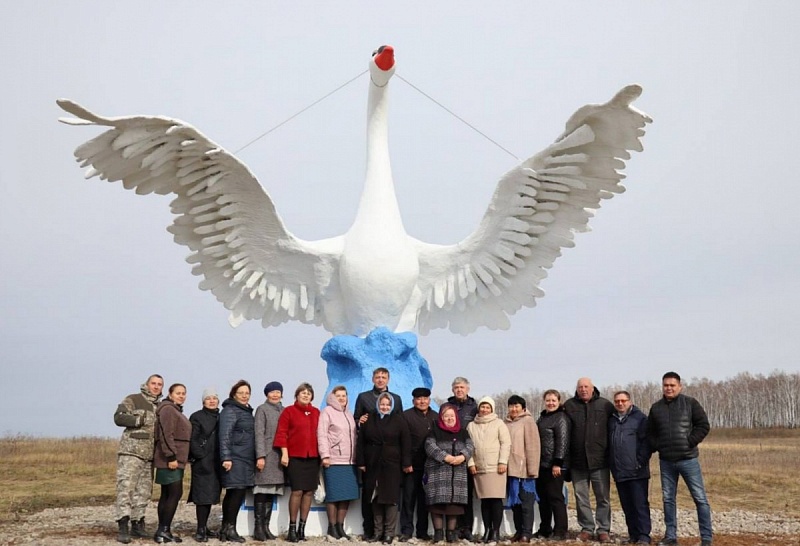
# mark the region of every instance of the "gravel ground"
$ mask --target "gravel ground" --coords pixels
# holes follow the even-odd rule
[[[0,528],[0,545],[116,545],[116,526],[111,505],[60,509],[50,509],[37,513],[20,517],[18,521],[5,524]],[[715,537],[714,544],[720,546],[800,545],[800,520],[773,515],[741,511],[713,513]],[[194,506],[181,503],[173,525],[173,533],[181,535],[186,543],[193,544],[192,536],[194,528]],[[699,544],[695,512],[679,510],[679,528],[680,544],[688,546]],[[626,535],[622,512],[614,512],[612,519],[612,534],[619,543]],[[663,536],[663,519],[660,511],[653,510],[653,538],[657,540]],[[148,530],[154,532],[156,518],[155,509],[152,503],[146,517]],[[576,526],[574,510],[570,515],[572,538],[580,531]],[[309,539],[309,545],[326,542],[323,537]],[[219,522],[219,506],[212,513],[211,521]],[[153,544],[152,540],[138,539],[133,544]],[[542,539],[541,544],[557,544]],[[209,544],[220,543],[213,538]],[[573,538],[570,542],[579,545]]]

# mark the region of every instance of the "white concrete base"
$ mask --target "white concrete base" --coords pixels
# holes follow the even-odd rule
[[[289,525],[288,508],[289,488],[284,496],[278,496],[273,504],[273,510],[270,525],[271,531],[277,535],[284,535],[288,530]],[[322,536],[326,534],[328,522],[324,504],[313,502],[306,526],[306,535],[310,537],[315,536]],[[243,536],[250,536],[254,527],[253,496],[252,492],[248,491],[245,501],[240,510],[237,522],[237,532]],[[345,530],[349,535],[356,536],[363,534],[361,510],[361,499],[351,501],[345,524]],[[480,515],[480,502],[479,498],[474,498],[473,503],[475,518],[472,531],[482,535],[483,531],[482,519]],[[507,508],[504,512],[503,526],[501,530],[501,535],[512,535],[514,531],[512,511]],[[536,531],[540,522],[537,503],[535,510],[535,522],[533,530]],[[431,527],[429,533],[433,532]]]

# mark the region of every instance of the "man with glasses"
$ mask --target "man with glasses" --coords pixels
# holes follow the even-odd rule
[[[632,404],[631,397],[627,391],[622,390],[614,393],[613,400],[615,411],[609,419],[609,466],[618,491],[620,503],[624,513],[628,530],[628,544],[650,544],[651,523],[648,496],[650,471],[649,462],[651,455],[647,437],[647,417],[639,408]]]
[[[682,477],[696,505],[701,541],[701,546],[712,546],[712,532],[711,511],[706,495],[701,468],[698,459],[699,453],[698,446],[710,431],[710,425],[706,414],[700,403],[694,398],[681,394],[682,387],[680,375],[675,372],[666,372],[662,378],[662,389],[663,397],[652,406],[648,422],[648,437],[651,449],[659,452],[664,518],[666,530],[664,538],[659,542],[659,546],[670,546],[678,544],[677,535],[677,522],[676,493],[678,477]]]

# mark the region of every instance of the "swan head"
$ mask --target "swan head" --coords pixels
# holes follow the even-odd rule
[[[385,86],[394,73],[395,69],[394,48],[389,45],[383,45],[374,51],[369,65],[371,80],[373,84],[379,87]]]

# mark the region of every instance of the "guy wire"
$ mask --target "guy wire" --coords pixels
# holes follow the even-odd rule
[[[234,151],[234,154],[237,154],[259,140],[287,123],[346,86],[365,74],[369,70],[364,70],[355,76],[315,101],[268,130]],[[493,144],[519,162],[520,158],[493,139],[432,97],[410,82],[398,74],[395,76],[448,113]]]
[[[295,118],[338,91],[353,82],[367,72],[369,70],[364,70],[352,78],[331,91],[278,124],[239,148],[232,153],[237,154],[243,150]]]

